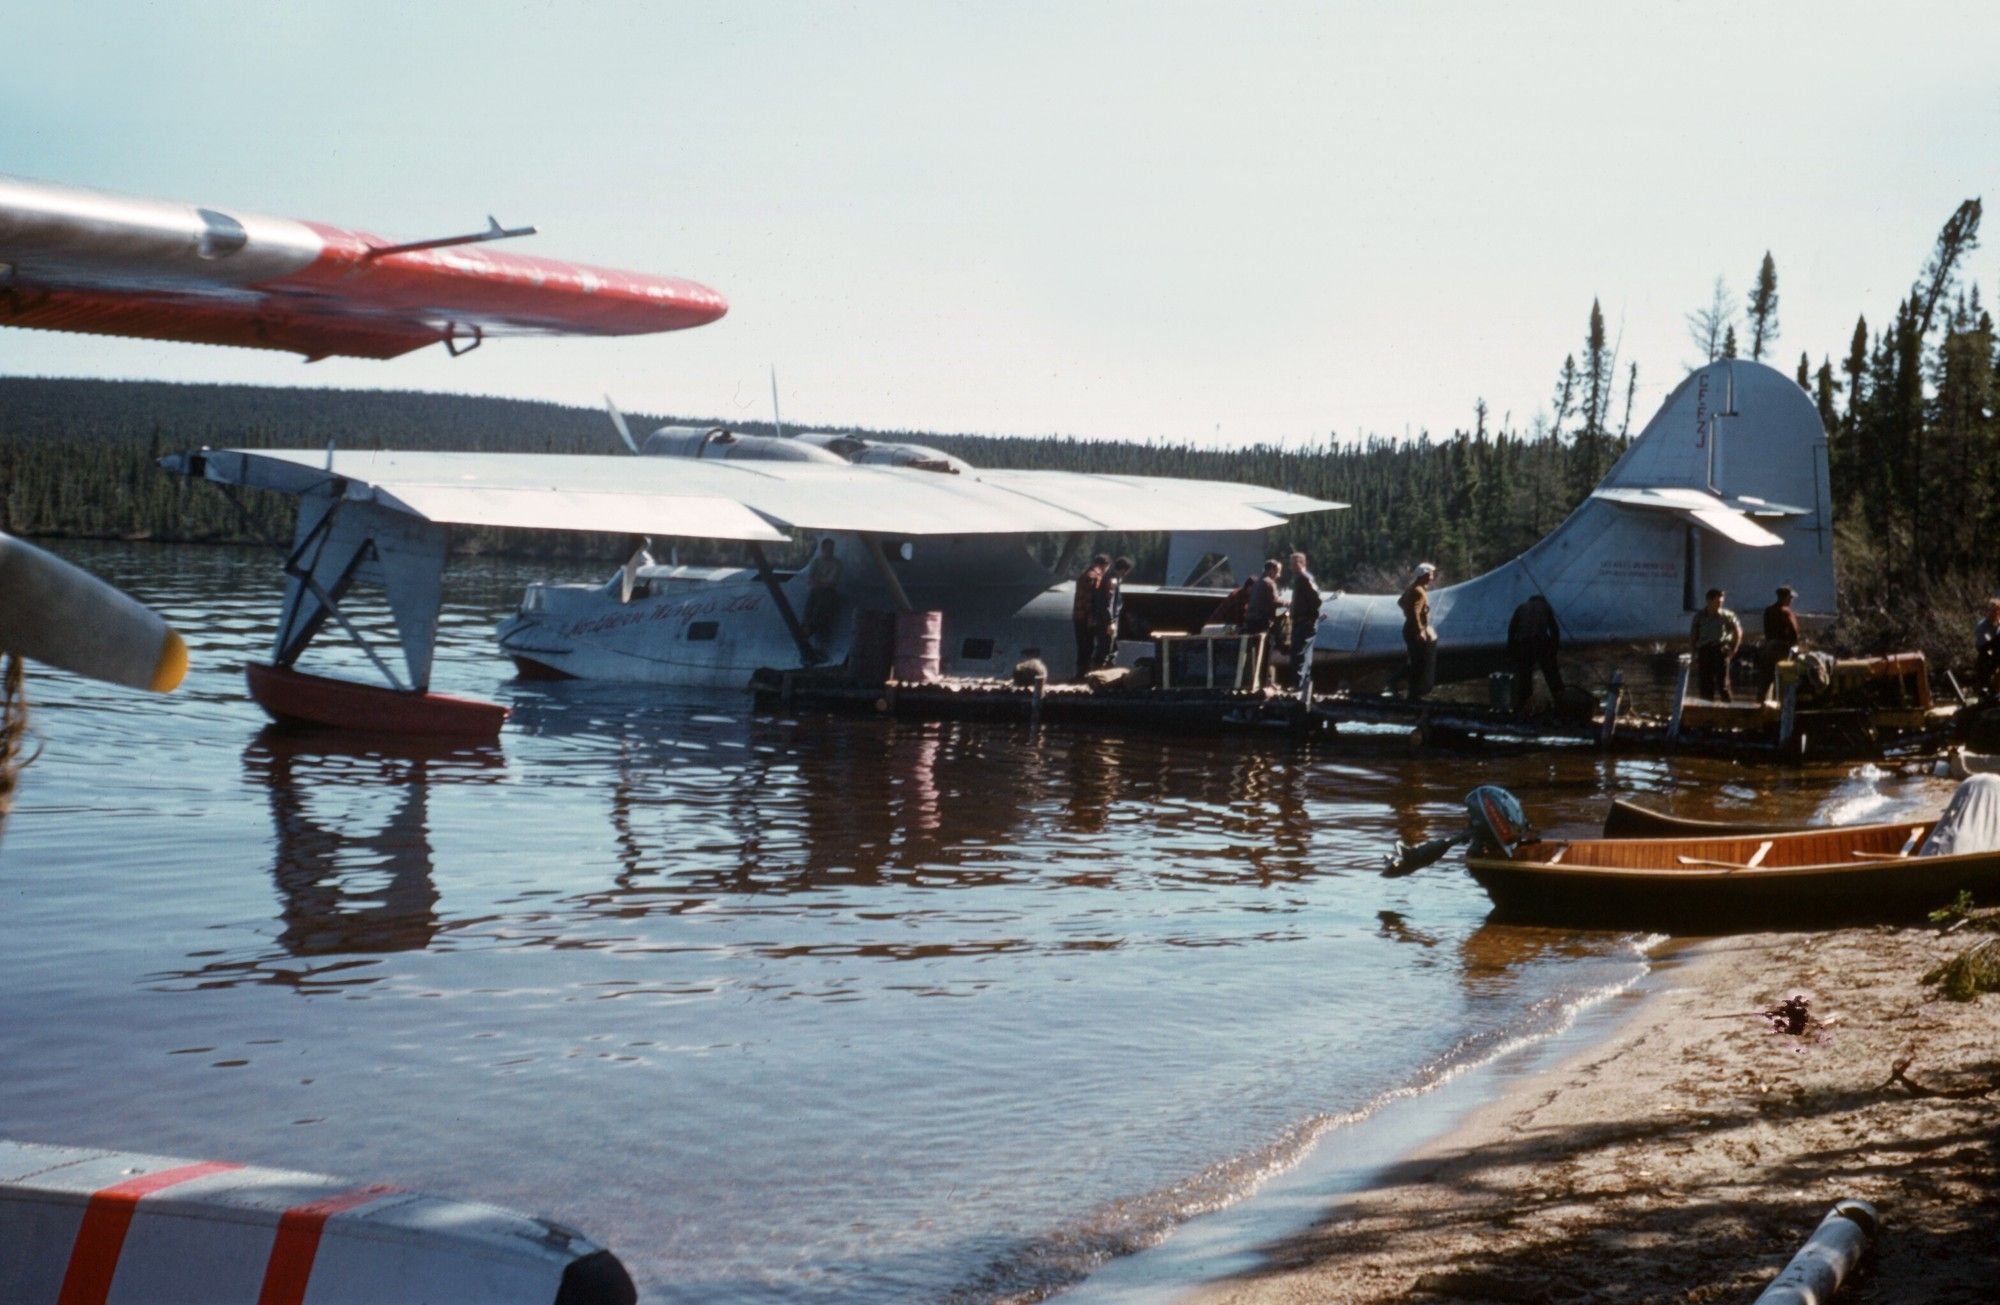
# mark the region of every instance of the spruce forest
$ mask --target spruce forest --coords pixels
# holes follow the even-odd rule
[[[1845,652],[1920,647],[1951,664],[1967,661],[1975,610],[1992,585],[2000,536],[2000,418],[1995,405],[1996,342],[1992,320],[1961,270],[1977,240],[1982,206],[1972,198],[1948,218],[1902,302],[1862,312],[1842,353],[1802,351],[1794,378],[1815,400],[1827,430],[1836,506],[1841,613],[1830,639]],[[1351,504],[1349,511],[1301,517],[1273,547],[1305,549],[1324,585],[1358,591],[1393,590],[1416,560],[1434,560],[1455,580],[1508,560],[1547,532],[1599,481],[1650,412],[1633,412],[1639,364],[1617,359],[1594,302],[1578,349],[1560,362],[1547,408],[1522,429],[1492,427],[1483,399],[1473,404],[1471,426],[1443,436],[1224,449],[1056,436],[1008,437],[819,427],[872,438],[929,443],[981,466],[1064,469],[1252,481]],[[0,377],[0,529],[23,535],[270,544],[288,538],[293,505],[287,497],[249,492],[238,500],[160,472],[153,461],[166,452],[201,447],[314,447],[611,453],[620,447],[604,413],[552,404],[428,393]],[[1781,365],[1778,265],[1766,252],[1740,308],[1720,278],[1709,302],[1686,316],[1694,365],[1735,355]],[[459,548],[613,564],[626,546],[624,539],[475,530],[455,532]],[[1159,579],[1164,550],[1159,539],[1107,539],[1097,545],[1134,552],[1143,578]],[[633,415],[634,427],[714,423],[701,417]],[[760,423],[735,423],[745,433],[771,433]]]

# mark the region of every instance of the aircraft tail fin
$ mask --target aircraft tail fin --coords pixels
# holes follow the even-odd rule
[[[1777,586],[1790,586],[1801,613],[1831,615],[1835,606],[1831,499],[1825,432],[1813,401],[1792,379],[1760,363],[1725,359],[1696,370],[1678,386],[1601,483],[1556,531],[1503,570],[1510,590],[1545,592],[1554,602],[1566,630],[1638,640],[1669,637],[1712,587],[1726,590],[1731,604],[1753,611],[1770,601]]]

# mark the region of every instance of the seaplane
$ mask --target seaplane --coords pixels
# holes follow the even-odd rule
[[[1085,540],[1106,532],[1165,532],[1170,584],[1132,589],[1126,613],[1132,631],[1198,628],[1222,591],[1187,581],[1227,560],[1231,578],[1256,574],[1277,530],[1298,515],[1342,507],[1285,490],[1224,482],[976,468],[934,448],[817,434],[757,435],[716,428],[662,427],[621,455],[409,453],[357,450],[200,450],[167,456],[166,470],[230,486],[293,493],[301,502],[271,666],[250,668],[253,692],[275,714],[314,720],[439,720],[473,710],[454,701],[422,709],[452,525],[497,525],[714,541],[743,548],[748,560],[737,567],[663,564],[642,546],[600,582],[534,584],[498,630],[499,646],[523,674],[740,690],[756,673],[843,663],[858,653],[873,614],[931,629],[943,674],[994,675],[1037,658],[1056,676],[1073,674],[1069,583]],[[1444,674],[1465,677],[1503,663],[1509,615],[1532,592],[1549,597],[1570,649],[1680,640],[1709,586],[1756,594],[1790,584],[1803,612],[1833,610],[1832,543],[1824,432],[1812,403],[1790,379],[1760,364],[1728,360],[1690,374],[1597,487],[1552,534],[1498,569],[1433,592]],[[291,665],[329,621],[359,637],[338,604],[357,581],[383,588],[401,640],[406,680],[377,657],[389,691],[305,677]],[[1391,664],[1404,656],[1394,595],[1327,595],[1310,657],[1315,681],[1332,682]],[[840,563],[837,623],[821,638],[804,628],[809,573],[772,564],[772,547],[827,540]]]
[[[428,692],[451,527],[498,526],[706,542],[743,550],[740,566],[683,566],[638,546],[602,582],[534,584],[498,630],[498,644],[522,674],[740,690],[756,673],[848,663],[885,625],[925,632],[943,674],[991,675],[1036,658],[1057,678],[1075,673],[1069,586],[1085,541],[1106,533],[1166,533],[1167,584],[1128,588],[1127,632],[1199,628],[1229,582],[1256,574],[1278,531],[1296,516],[1344,507],[1282,489],[1215,481],[979,468],[930,447],[808,432],[766,435],[706,426],[660,428],[639,441],[612,407],[624,455],[393,452],[364,448],[191,450],[163,458],[165,470],[226,487],[278,491],[301,499],[270,662],[248,667],[252,695],[276,717],[369,730],[492,736],[506,716],[501,706]],[[432,342],[458,353],[499,332],[624,333],[697,327],[727,310],[720,295],[691,283],[471,249],[527,228],[400,243],[344,228],[0,180],[0,324],[291,349],[307,356],[389,357]],[[1690,373],[1600,483],[1550,535],[1502,567],[1432,591],[1441,679],[1470,677],[1504,664],[1507,619],[1530,593],[1548,597],[1569,650],[1679,640],[1709,586],[1753,596],[1789,584],[1804,615],[1833,612],[1832,522],[1825,433],[1812,402],[1790,379],[1758,363],[1724,359]],[[1395,595],[1326,594],[1309,656],[1315,682],[1349,681],[1404,657]],[[840,565],[832,629],[806,629],[807,572],[772,564],[772,548],[831,540]],[[295,663],[329,626],[362,644],[385,683],[381,687],[305,674]],[[401,649],[401,676],[340,608],[355,584],[383,590]]]

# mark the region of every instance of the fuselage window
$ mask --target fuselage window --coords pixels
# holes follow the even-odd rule
[[[986,660],[992,657],[994,649],[994,641],[989,638],[966,638],[962,644],[961,657],[965,660]]]
[[[690,623],[687,629],[685,637],[687,641],[712,641],[717,637],[719,623],[715,621],[698,621]]]

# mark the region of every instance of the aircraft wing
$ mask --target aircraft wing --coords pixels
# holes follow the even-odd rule
[[[1633,510],[1670,513],[1741,545],[1752,547],[1782,546],[1782,537],[1758,524],[1751,516],[1779,517],[1805,515],[1804,510],[1747,499],[1734,504],[1706,491],[1683,487],[1611,487],[1599,487],[1591,496]]]
[[[325,492],[375,502],[436,522],[744,540],[783,541],[792,530],[875,533],[894,536],[1196,530],[1258,530],[1282,524],[1292,515],[1344,506],[1253,485],[1062,472],[996,471],[949,475],[905,467],[631,456],[302,450],[207,450],[164,458],[167,470],[214,481],[301,494]]]
[[[0,325],[299,352],[310,361],[334,355],[386,359],[441,341],[459,353],[491,334],[543,333],[629,335],[699,326],[723,316],[728,306],[715,290],[678,278],[612,270],[486,248],[480,242],[511,233],[499,230],[402,246],[361,230],[0,177]]]

